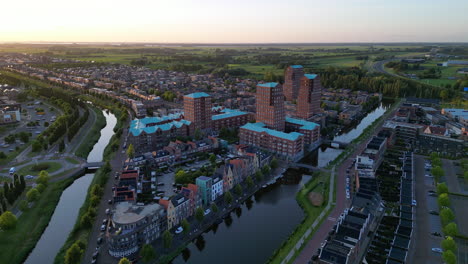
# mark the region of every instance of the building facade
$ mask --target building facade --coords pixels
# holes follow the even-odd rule
[[[321,93],[322,89],[320,79],[317,74],[305,74],[300,81],[299,95],[297,99],[297,115],[299,118],[308,119],[314,115],[320,113]]]
[[[196,185],[197,185],[200,192],[203,205],[207,206],[211,203],[212,195],[212,188],[213,182],[212,178],[205,176],[201,176],[196,178]]]
[[[285,127],[285,118],[284,101],[284,97],[281,84],[273,82],[270,83],[257,84],[256,99],[256,121],[264,124],[268,128],[280,131],[284,131]]]
[[[155,204],[140,206],[127,202],[123,202],[116,205],[108,229],[107,238],[109,254],[114,257],[120,258],[128,256],[137,252],[142,244],[149,244],[156,240],[167,229],[166,217],[166,213],[162,206]]]
[[[184,96],[184,111],[185,119],[193,123],[194,125],[194,129],[198,129],[203,130],[211,129],[211,118],[212,112],[211,114],[212,109],[211,96],[207,94],[202,92],[197,92],[199,93],[195,93],[189,94]]]
[[[253,120],[253,114],[237,110],[226,108],[224,108],[220,110],[219,109],[218,114],[214,114],[211,118],[212,118],[212,129],[215,131],[220,131],[223,127],[230,129],[237,128]]]
[[[305,75],[304,74],[303,66],[299,65],[290,65],[286,70],[285,74],[284,91],[284,95],[288,101],[296,100],[298,98],[298,94],[300,85],[301,78]]]

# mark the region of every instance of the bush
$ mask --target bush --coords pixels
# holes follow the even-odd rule
[[[9,211],[5,211],[0,217],[0,228],[6,230],[13,229],[15,228],[17,223],[17,219],[15,215],[14,215]]]
[[[31,167],[32,172],[33,171],[43,171],[43,170],[45,171],[50,168],[49,164],[45,163],[42,163],[34,165]]]

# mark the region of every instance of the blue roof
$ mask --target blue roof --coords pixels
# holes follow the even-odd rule
[[[238,110],[226,108],[220,111],[224,113],[222,113],[217,115],[213,115],[212,118],[212,120],[217,120],[232,117],[239,116],[247,114],[248,113],[244,112]]]
[[[305,77],[309,79],[314,79],[319,75],[315,74],[304,74]]]
[[[257,132],[264,132],[272,136],[273,136],[284,139],[293,141],[297,140],[300,136],[303,136],[303,134],[295,132],[287,133],[267,128],[266,128],[264,123],[259,122],[257,123],[248,123],[241,127],[241,128]]]
[[[304,67],[301,65],[292,65],[289,67],[297,69],[302,68]]]
[[[185,95],[186,97],[195,98],[209,97],[211,96],[206,93],[202,92],[196,92],[198,93],[194,93],[186,95]]]
[[[468,110],[464,109],[457,109],[443,108],[444,112],[448,112],[452,114],[455,117],[460,117],[460,116],[466,119],[467,117],[468,119]]]
[[[468,87],[464,87],[464,91],[467,92],[468,92]]]
[[[317,127],[319,127],[319,125],[313,122],[307,121],[305,120],[288,117],[285,118],[286,122],[295,124],[300,125],[302,125],[303,126],[299,128],[301,129],[308,130],[313,130]]]
[[[279,84],[276,82],[269,82],[267,83],[260,83],[256,85],[259,86],[273,88],[275,87]]]
[[[159,129],[163,131],[167,131],[174,127],[179,128],[185,125],[190,125],[191,122],[183,119],[179,121],[173,120],[179,118],[173,118],[177,116],[180,118],[180,114],[171,115],[160,117],[146,117],[142,119],[134,119],[130,124],[130,132],[134,136],[139,136],[143,132],[150,134],[155,133]],[[172,120],[172,121],[164,124],[148,126],[150,124],[155,124],[159,123],[163,121],[169,121]]]

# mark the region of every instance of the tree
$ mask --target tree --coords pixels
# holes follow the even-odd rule
[[[448,193],[448,188],[446,184],[447,183],[438,183],[437,186],[437,192],[439,195],[444,193]]]
[[[210,163],[214,164],[216,161],[216,156],[213,154],[212,153],[209,157],[209,159]]]
[[[268,175],[270,171],[271,168],[267,165],[265,164],[262,168],[262,172],[264,175]]]
[[[442,257],[445,263],[448,264],[456,264],[457,262],[456,256],[455,255],[452,251],[448,250],[443,252]]]
[[[156,257],[156,253],[154,248],[150,245],[148,244],[144,244],[140,252],[140,256],[142,257],[143,262],[148,263],[155,259]]]
[[[130,260],[128,260],[128,259],[124,257],[125,258],[120,259],[119,263],[117,264],[131,264]]]
[[[453,237],[457,235],[458,235],[458,228],[456,223],[453,222],[448,224],[443,228],[445,234],[449,236]]]
[[[227,204],[231,204],[233,200],[233,199],[232,195],[230,191],[227,191],[224,195],[224,199]]]
[[[63,152],[65,148],[65,145],[64,140],[61,140],[59,144],[59,152]]]
[[[166,230],[163,234],[163,243],[165,248],[169,248],[171,247],[173,238],[171,232],[170,234],[169,230]]]
[[[26,132],[20,132],[18,135],[19,138],[22,142],[27,143],[29,142],[29,134]]]
[[[263,174],[260,170],[256,172],[255,175],[256,181],[259,182],[263,180]]]
[[[29,209],[28,204],[29,203],[25,200],[21,200],[19,204],[19,209],[23,212],[27,211]]]
[[[241,195],[243,190],[242,189],[241,185],[240,184],[236,184],[235,188],[234,186],[234,192],[237,193],[235,194],[239,196]]]
[[[218,211],[218,208],[214,202],[211,206],[211,210],[215,213],[219,212]]]
[[[35,139],[32,143],[32,152],[38,152],[42,150],[42,143],[40,141],[36,140]]]
[[[134,156],[135,152],[133,144],[129,144],[128,148],[126,152],[128,157],[132,159]]]
[[[5,159],[7,157],[6,154],[2,151],[0,151],[0,159]]]
[[[455,217],[454,214],[450,208],[446,207],[447,208],[443,208],[440,212],[440,216],[443,226],[447,225],[449,222],[453,221]]]
[[[433,175],[435,177],[436,181],[439,181],[442,176],[444,176],[444,172],[443,170],[440,166],[436,166],[431,169],[432,176]]]
[[[5,211],[1,216],[0,214],[0,229],[7,230],[16,228],[17,220],[16,216],[9,211]]]
[[[204,218],[204,212],[202,208],[203,207],[198,207],[195,212],[195,217],[198,222],[202,222]]]
[[[175,175],[175,179],[176,183],[182,184],[187,183],[188,177],[187,173],[183,170],[178,170],[180,171],[177,171]]]
[[[85,215],[84,213],[80,219],[80,225],[85,228],[91,227],[92,225],[92,220],[93,220],[91,216],[87,213],[85,213]]]
[[[39,197],[40,196],[40,192],[35,188],[33,188],[29,190],[26,194],[26,195],[28,202],[32,202],[36,201]]]
[[[271,168],[274,169],[275,169],[279,166],[278,162],[279,161],[275,158],[274,157],[270,163]]]
[[[182,226],[184,235],[187,235],[190,230],[190,226],[189,222],[185,219],[183,219],[181,223],[181,228]]]
[[[39,173],[38,179],[37,177],[36,182],[38,184],[44,184],[42,185],[46,186],[48,185],[49,177],[49,173],[47,171],[43,170]]]
[[[38,193],[42,193],[46,188],[46,186],[42,184],[38,184],[35,188],[40,192]]]
[[[202,134],[201,130],[197,128],[196,130],[195,128],[194,137],[196,140],[200,140],[202,138]]]
[[[444,193],[440,195],[439,194],[438,201],[438,202],[440,206],[444,206],[448,207],[450,205],[450,201],[448,195],[449,194]]]
[[[457,247],[455,242],[453,238],[449,236],[447,236],[441,243],[442,248],[444,251],[448,251],[449,250],[453,252],[455,251]]]
[[[71,247],[66,251],[65,256],[65,263],[68,264],[79,264],[81,260],[84,250],[81,248],[77,242],[74,242]]]
[[[248,176],[246,179],[246,183],[248,187],[249,188],[253,187],[254,183],[251,176]]]

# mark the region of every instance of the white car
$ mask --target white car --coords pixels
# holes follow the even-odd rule
[[[413,206],[417,206],[417,201],[416,200],[412,200],[412,204]]]
[[[183,228],[182,227],[178,227],[175,231],[176,234],[179,234],[183,232]]]
[[[204,212],[204,214],[205,216],[211,213],[211,210],[210,209],[206,209]]]
[[[432,252],[441,253],[443,253],[443,250],[440,248],[432,248]]]

